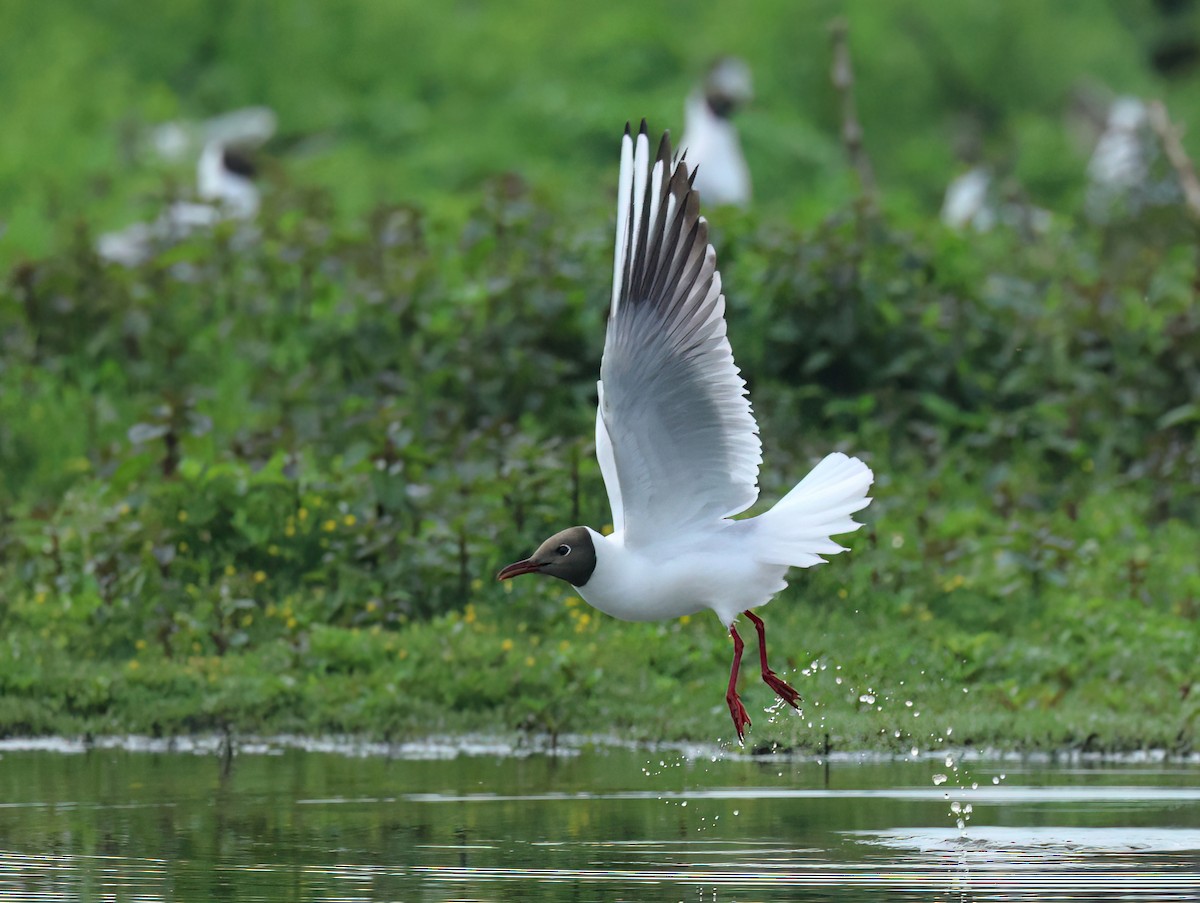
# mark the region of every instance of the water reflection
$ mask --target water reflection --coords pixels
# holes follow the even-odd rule
[[[556,759],[535,753],[516,756],[500,742],[477,744],[472,755],[429,754],[362,757],[264,744],[238,756],[230,775],[222,779],[215,751],[197,745],[185,754],[104,747],[61,751],[0,748],[0,900],[376,900],[801,899],[851,901],[887,898],[970,900],[1096,899],[1200,900],[1200,767],[1190,762],[1060,769],[1041,763],[969,761],[959,785],[932,784],[941,760],[836,762],[826,775],[824,762],[714,755],[710,749],[678,752],[599,748]],[[951,801],[970,802],[974,817],[963,834],[954,824]]]

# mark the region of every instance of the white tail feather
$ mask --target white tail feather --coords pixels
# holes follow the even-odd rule
[[[825,562],[820,556],[846,551],[829,537],[857,530],[861,525],[849,516],[867,506],[870,501],[866,494],[873,481],[873,473],[863,462],[840,453],[832,453],[825,458],[769,511],[754,519],[758,531],[754,558],[767,563],[806,567]]]

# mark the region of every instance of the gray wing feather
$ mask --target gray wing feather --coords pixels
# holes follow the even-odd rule
[[[644,122],[635,142],[627,129],[623,142],[613,292],[601,370],[601,400],[596,434],[608,440],[600,463],[616,519],[623,520],[627,542],[646,544],[697,523],[712,522],[747,509],[757,497],[757,474],[762,455],[756,424],[727,338],[720,276],[686,163],[672,160],[669,139],[665,134],[652,165]]]

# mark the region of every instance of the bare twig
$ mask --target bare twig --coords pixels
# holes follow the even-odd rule
[[[838,18],[829,27],[833,51],[831,78],[834,87],[840,96],[842,122],[841,137],[850,161],[857,174],[863,199],[868,210],[873,211],[877,208],[878,189],[873,170],[863,143],[863,130],[858,117],[854,93],[854,78],[848,42],[848,25],[845,19]]]
[[[1193,165],[1180,139],[1180,131],[1170,120],[1164,104],[1160,101],[1151,101],[1148,106],[1148,114],[1149,122],[1160,142],[1167,158],[1175,173],[1184,194],[1185,204],[1191,216],[1200,222],[1200,183]]]

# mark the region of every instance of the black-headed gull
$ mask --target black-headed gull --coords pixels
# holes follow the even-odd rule
[[[1131,96],[1116,98],[1109,110],[1103,132],[1097,143],[1087,168],[1089,182],[1085,199],[1085,210],[1094,221],[1103,224],[1118,222],[1126,217],[1139,215],[1149,208],[1172,206],[1180,203],[1184,196],[1179,178],[1165,155],[1161,135],[1153,122],[1153,105]]]
[[[743,612],[757,628],[763,681],[795,708],[800,694],[768,667],[763,623],[752,611],[784,588],[787,569],[822,563],[821,555],[845,551],[829,537],[859,528],[849,515],[865,507],[873,474],[863,462],[839,453],[829,455],[770,510],[754,518],[730,519],[756,502],[761,448],[757,426],[727,338],[721,280],[686,162],[672,162],[669,138],[663,137],[656,160],[651,160],[645,122],[635,140],[627,128],[622,144],[613,290],[602,363],[596,431],[597,454],[612,510],[613,534],[606,536],[586,526],[571,527],[547,539],[531,557],[503,568],[498,579],[539,572],[568,581],[590,605],[621,620],[644,621],[678,617],[711,608],[729,631],[735,648],[726,699],[740,741],[750,720],[735,688],[743,645],[734,622]]]
[[[753,98],[752,77],[747,63],[735,57],[723,57],[713,63],[702,85],[690,94],[685,103],[685,127],[680,149],[694,171],[694,185],[706,205],[724,205],[747,206],[751,197],[751,180],[737,131],[730,118],[737,108]]]
[[[197,201],[174,201],[152,222],[136,223],[117,231],[100,235],[96,246],[97,252],[102,258],[124,266],[136,266],[146,261],[157,252],[203,230],[211,229],[226,220],[248,221],[256,217],[260,203],[260,193],[254,182],[255,168],[247,156],[218,142],[211,142],[203,149],[197,165]]]

